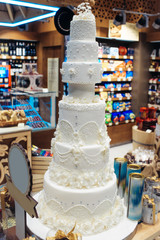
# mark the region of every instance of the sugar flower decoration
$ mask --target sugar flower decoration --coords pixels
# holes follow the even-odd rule
[[[65,74],[65,70],[62,68],[61,67],[60,72],[63,76]]]
[[[70,76],[71,75],[75,75],[76,73],[76,72],[75,68],[70,68],[69,71]]]

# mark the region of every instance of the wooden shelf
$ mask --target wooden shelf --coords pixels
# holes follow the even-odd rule
[[[150,108],[151,107],[157,108],[155,109],[160,110],[160,105],[154,104],[152,104],[148,103],[148,107]]]
[[[111,147],[114,146],[121,144],[124,144],[132,141],[132,126],[136,124],[134,122],[130,122],[127,124],[122,124],[110,126],[107,126],[107,128],[108,134],[111,139]]]
[[[155,81],[157,82],[150,80],[149,79],[149,84],[155,84],[159,85],[160,83],[160,82]]]
[[[149,68],[149,72],[160,72],[160,69]]]
[[[123,68],[103,68],[103,72],[108,72],[121,71],[133,71],[133,67],[128,67],[130,68],[121,67]]]
[[[160,57],[150,57],[150,60],[160,60]]]
[[[133,98],[131,97],[124,97],[120,98],[109,98],[105,100],[107,101],[118,101],[131,100]]]
[[[122,122],[110,123],[107,124],[108,127],[113,126],[115,126],[123,124],[134,123],[135,121],[135,119],[131,119],[133,120],[126,120]]]
[[[143,222],[137,225],[136,232],[135,236],[131,239],[134,240],[152,240],[159,236],[160,234],[160,213],[158,213],[158,220],[156,224],[155,225],[151,225],[143,223]]]
[[[116,92],[127,91],[131,91],[132,89],[132,87],[127,87],[129,88],[112,88],[108,89],[104,88],[95,89],[95,92]]]
[[[129,108],[126,108],[122,110],[116,110],[108,111],[105,109],[106,112],[111,113],[118,112],[116,113],[121,112],[131,110],[131,107],[127,107]]]
[[[160,93],[155,91],[156,92],[150,91],[148,91],[148,95],[153,96],[160,96]]]
[[[13,59],[17,60],[15,59],[21,60],[25,59],[26,60],[31,60],[29,59],[33,60],[37,60],[37,56],[14,56],[4,55],[0,55],[0,59],[15,60]]]
[[[127,77],[129,78],[123,77],[103,77],[101,80],[101,82],[131,82],[133,79],[133,77]]]
[[[124,59],[133,59],[133,56],[129,56],[125,55],[122,56],[122,55],[113,56],[105,54],[101,55],[99,55],[98,58],[101,59],[116,59],[114,60],[118,59],[116,60],[121,59],[122,61],[122,59],[126,60]]]

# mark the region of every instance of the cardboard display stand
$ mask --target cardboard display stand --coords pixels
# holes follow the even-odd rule
[[[8,190],[15,201],[16,202],[15,206],[16,206],[15,210],[16,214],[16,234],[19,239],[24,239],[26,236],[26,211],[32,218],[34,217],[38,217],[35,207],[36,207],[37,203],[30,195],[31,190],[32,186],[32,177],[31,172],[30,163],[24,149],[23,148],[20,144],[16,143],[14,143],[11,147],[9,151],[8,160],[8,164],[10,176],[6,175],[7,185]]]

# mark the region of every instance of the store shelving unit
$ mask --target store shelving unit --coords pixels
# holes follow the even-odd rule
[[[160,54],[159,51],[159,44],[157,43],[151,43],[151,49],[152,53],[150,53],[149,73],[149,82],[148,99],[148,107],[153,107],[157,109],[157,115],[159,115],[160,107],[160,56],[157,56]]]
[[[130,102],[132,98],[131,93],[132,90],[131,83],[133,80],[133,73],[132,74],[132,76],[127,76],[127,72],[133,72],[133,67],[133,62],[134,56],[120,55],[112,56],[107,54],[103,54],[98,56],[100,61],[102,62],[103,72],[103,76],[101,81],[101,85],[96,85],[95,89],[95,93],[100,95],[100,97],[105,99],[106,103],[108,102],[119,102],[123,104],[123,108],[118,106],[118,110],[114,107],[114,103],[110,110],[109,108],[108,110],[106,106],[106,113],[110,113],[110,114],[114,113],[121,114],[122,112],[131,110],[131,106],[129,107],[125,107],[125,102]],[[114,122],[114,119],[110,119],[112,120],[106,124],[109,126],[112,126],[124,123],[134,122],[134,119],[128,119],[125,121]],[[120,59],[120,64],[122,67],[115,66],[117,67],[106,67],[108,66],[110,61],[113,63],[117,61],[117,64]],[[125,62],[126,59],[131,61],[131,66],[127,67],[126,68],[127,64]],[[115,76],[117,71],[120,74],[124,76]],[[107,74],[107,76],[104,75]],[[106,95],[104,94],[107,93]]]

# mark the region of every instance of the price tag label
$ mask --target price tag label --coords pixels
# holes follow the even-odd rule
[[[127,71],[131,71],[131,68],[128,68]]]
[[[131,119],[131,122],[134,122],[134,119]]]
[[[100,88],[99,91],[102,92],[103,92],[103,88]]]
[[[126,81],[126,77],[125,78],[124,76],[123,81]]]
[[[132,80],[132,77],[128,77],[127,80],[130,81]]]
[[[31,56],[27,56],[27,59],[31,59]]]
[[[37,59],[37,56],[32,57],[35,59]]]
[[[132,87],[127,88],[130,90],[132,90]]]
[[[125,123],[129,123],[129,120],[125,120]]]
[[[120,79],[118,76],[117,81],[121,81],[121,77]]]
[[[156,92],[156,96],[159,96],[159,93]]]
[[[129,96],[127,96],[127,99],[131,99],[131,97]]]
[[[2,59],[7,59],[7,56],[3,55],[2,54]]]
[[[115,59],[119,59],[119,56],[117,55],[116,54]]]
[[[111,91],[114,91],[114,88],[111,88]]]
[[[115,68],[111,68],[111,71],[115,71]]]
[[[111,80],[111,78],[107,78],[107,81],[110,82]]]
[[[107,124],[110,126],[112,126],[112,123]]]
[[[154,60],[156,59],[155,56],[152,56],[151,59]]]
[[[21,56],[21,59],[24,59],[24,56]]]
[[[126,59],[127,59],[127,55],[124,55],[123,58]]]
[[[119,71],[123,71],[123,68],[119,68]]]
[[[111,101],[111,98],[109,96],[108,101]]]
[[[100,54],[99,53],[98,58],[102,58],[102,54]]]
[[[130,56],[130,59],[133,59],[133,56]]]
[[[120,91],[121,91],[121,87],[118,87],[117,90]]]
[[[119,122],[116,122],[115,125],[119,125]]]
[[[122,100],[122,97],[119,97],[119,100]]]
[[[12,56],[12,59],[16,59],[16,56]]]
[[[103,68],[103,71],[107,71],[107,69],[105,68]]]
[[[107,55],[108,58],[111,58],[111,55]]]

